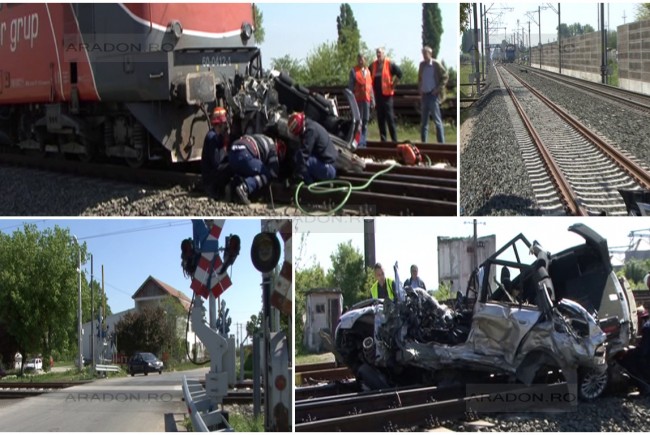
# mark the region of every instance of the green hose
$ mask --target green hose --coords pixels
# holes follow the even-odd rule
[[[364,190],[369,187],[372,182],[379,176],[389,172],[397,166],[398,166],[397,162],[388,167],[376,173],[370,179],[360,186],[353,186],[351,182],[344,180],[329,180],[316,182],[309,185],[306,185],[304,181],[300,182],[297,187],[295,193],[295,200],[296,206],[304,215],[312,215],[301,207],[299,200],[299,192],[305,185],[310,193],[323,195],[338,192],[346,192],[345,196],[341,202],[333,209],[328,212],[325,216],[332,216],[344,207],[351,196],[352,192]]]

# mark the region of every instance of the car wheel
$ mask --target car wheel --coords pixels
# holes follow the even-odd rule
[[[582,370],[579,376],[578,393],[580,398],[586,400],[592,400],[597,398],[604,392],[607,387],[608,381],[608,373],[606,370],[601,372],[593,369]]]
[[[133,378],[135,374],[135,373],[132,369],[130,373]]]
[[[147,376],[148,376],[148,372],[147,369],[144,369],[144,375]]]
[[[160,376],[162,374],[162,370],[161,370],[158,371]]]

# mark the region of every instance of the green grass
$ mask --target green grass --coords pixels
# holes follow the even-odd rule
[[[172,371],[184,371],[198,369],[196,368],[210,367],[210,363],[209,361],[199,365],[194,364],[188,361],[188,362],[177,363],[171,364],[168,368],[166,365],[165,370]]]
[[[320,354],[310,354],[296,355],[295,360],[296,365],[308,364],[328,362],[334,362],[334,355],[329,352]]]
[[[611,61],[610,61],[609,65],[611,73],[608,77],[608,84],[614,86],[618,87],[619,85],[619,72],[618,63]]]
[[[472,64],[461,64],[460,69],[460,81],[459,85],[460,91],[460,98],[466,97],[470,97],[474,92],[475,87],[471,86],[460,86],[463,84],[470,83],[470,76],[472,73],[473,67],[472,69]]]
[[[243,411],[245,412],[229,413],[229,423],[233,428],[237,432],[264,432],[264,418],[260,415],[259,417],[255,418],[251,412]]]
[[[420,124],[415,125],[413,124],[398,122],[396,130],[399,141],[405,141],[409,140],[414,143],[420,142]],[[448,124],[444,124],[445,136],[445,143],[457,143],[457,131],[456,126]],[[368,126],[368,140],[375,141],[379,141],[380,139],[379,130],[376,121],[371,121]],[[435,126],[432,121],[430,121],[428,142],[436,142],[436,131]],[[390,137],[388,134],[388,138],[390,141]]]
[[[82,371],[78,373],[76,369],[70,369],[64,372],[51,372],[40,374],[25,374],[22,376],[11,376],[11,371],[7,377],[2,379],[2,382],[32,382],[36,383],[41,382],[65,382],[72,381],[91,380],[93,379],[88,368],[86,368]]]

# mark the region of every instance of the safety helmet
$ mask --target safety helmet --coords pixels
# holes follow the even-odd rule
[[[222,107],[216,107],[213,111],[212,115],[211,116],[211,124],[214,125],[226,124],[227,122],[226,110]]]
[[[282,140],[280,139],[276,139],[276,149],[279,161],[280,160],[284,160],[284,159],[286,155],[287,147],[286,143]]]
[[[300,136],[303,132],[305,127],[305,116],[304,112],[294,112],[289,116],[288,123],[288,128],[291,133],[296,136]]]

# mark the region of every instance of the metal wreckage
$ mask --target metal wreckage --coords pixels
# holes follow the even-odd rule
[[[233,111],[233,133],[237,136],[245,134],[263,133],[286,141],[293,150],[299,147],[298,139],[288,131],[288,116],[293,112],[304,112],[307,117],[319,123],[327,130],[339,155],[334,165],[339,170],[350,172],[362,172],[365,168],[365,162],[353,153],[356,148],[361,126],[360,113],[353,94],[347,89],[343,90],[345,100],[340,106],[336,100],[311,91],[293,81],[291,77],[284,72],[271,71],[267,76],[261,78],[250,76],[235,85],[226,87],[225,94],[227,105]],[[346,107],[345,111],[340,109]]]
[[[470,279],[465,294],[458,294],[452,308],[440,303],[423,289],[402,287],[395,267],[397,291],[395,300],[369,300],[361,302],[342,315],[334,337],[338,356],[355,374],[359,382],[367,388],[378,389],[392,386],[433,385],[486,380],[490,375],[503,375],[508,382],[545,383],[562,376],[567,382],[576,384],[580,398],[593,399],[602,394],[617,368],[615,357],[625,350],[636,331],[635,303],[629,288],[622,286],[612,270],[606,240],[585,225],[575,224],[568,229],[585,238],[585,243],[556,254],[547,253],[537,241],[531,243],[521,234],[511,240],[477,268]],[[527,263],[521,255],[528,252],[533,256]],[[501,279],[495,278],[498,267]]]

